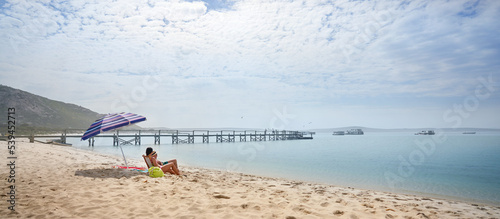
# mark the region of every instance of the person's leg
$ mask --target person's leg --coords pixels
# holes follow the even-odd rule
[[[168,163],[174,163],[174,165],[178,170],[177,160],[175,159],[171,159],[173,160],[169,160]]]
[[[172,170],[176,173],[174,174],[180,175],[181,175],[181,174],[176,164],[176,163],[175,161],[175,165],[172,165]]]
[[[174,171],[172,169],[168,169],[167,171],[168,173],[176,175]],[[165,173],[166,173],[166,172],[165,171]]]
[[[174,164],[173,163],[169,163],[165,165],[161,168],[164,173],[168,173],[167,172],[169,173],[178,175],[174,170],[173,172],[173,168]]]

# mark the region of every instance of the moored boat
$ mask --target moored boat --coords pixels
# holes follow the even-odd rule
[[[426,130],[428,131],[424,130],[422,131],[414,134],[417,135],[435,135],[435,132],[432,130]]]
[[[345,135],[364,135],[364,131],[363,133],[362,129],[352,129],[347,131],[346,131]]]

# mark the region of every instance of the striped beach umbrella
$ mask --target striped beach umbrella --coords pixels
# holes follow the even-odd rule
[[[131,113],[117,113],[113,114],[109,114],[95,121],[87,130],[82,137],[81,140],[85,140],[104,132],[126,126],[146,120],[146,117]]]

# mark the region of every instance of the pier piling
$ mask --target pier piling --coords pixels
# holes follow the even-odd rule
[[[172,144],[195,144],[195,139],[200,138],[202,143],[210,143],[210,139],[215,137],[215,143],[236,142],[236,136],[238,136],[240,142],[255,141],[275,141],[288,140],[313,139],[312,135],[316,133],[312,132],[302,131],[274,130],[270,131],[266,130],[261,131],[251,130],[240,131],[230,130],[213,131],[205,130],[195,130],[178,132],[180,130],[122,130],[122,134],[117,130],[116,132],[111,134],[101,133],[100,135],[94,136],[88,139],[89,147],[94,146],[95,138],[112,138],[113,146],[117,146],[126,144],[135,145],[141,145],[143,138],[153,137],[155,146],[157,144],[161,144],[161,138],[170,137]],[[64,130],[60,136],[61,142],[63,143],[67,143],[67,138],[81,138],[85,130]],[[36,135],[32,133],[29,135],[24,136],[20,135],[15,137],[20,138],[29,138],[30,142],[34,142],[34,138],[53,138],[55,135]],[[131,139],[129,140],[125,140],[121,138]]]

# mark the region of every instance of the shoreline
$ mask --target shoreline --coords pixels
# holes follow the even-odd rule
[[[484,205],[496,206],[500,207],[500,202],[491,201],[485,200],[479,200],[471,198],[467,198],[455,196],[443,195],[431,193],[422,192],[407,190],[400,190],[390,191],[378,188],[365,188],[353,186],[337,185],[325,182],[317,181],[310,181],[297,179],[293,179],[284,177],[275,177],[263,175],[229,171],[218,169],[206,168],[197,166],[187,165],[182,166],[186,167],[206,170],[209,171],[215,171],[225,173],[230,173],[247,175],[278,180],[299,182],[307,184],[314,184],[328,186],[341,187],[351,189],[371,191],[377,192],[397,194],[411,196],[426,198],[431,199],[440,199],[449,201],[462,202],[471,204]]]
[[[363,186],[341,185],[331,183],[327,182],[310,180],[296,179],[284,177],[275,177],[264,174],[249,173],[228,171],[223,169],[211,168],[202,167],[194,165],[184,165],[182,166],[188,167],[202,169],[209,171],[217,171],[242,174],[253,175],[259,177],[264,177],[274,179],[285,180],[289,180],[306,183],[319,184],[329,186],[334,186],[341,187],[358,189],[363,190],[375,191],[399,194],[407,195],[411,195],[420,197],[424,197],[436,199],[441,199],[453,201],[462,202],[473,204],[482,204],[494,206],[500,206],[500,202],[487,200],[470,198],[457,196],[437,194],[433,193],[416,191],[410,190],[398,189],[392,190],[374,186],[364,188]],[[124,165],[122,156],[82,149],[77,147],[72,147],[77,150],[86,151],[102,155],[111,156],[121,159],[122,165]],[[133,160],[144,166],[144,161],[139,158],[127,158],[127,161]]]
[[[162,178],[151,178],[141,172],[112,168],[123,162],[123,158],[75,148],[18,141],[17,145],[16,188],[16,213],[7,209],[7,187],[2,187],[0,213],[10,218],[43,217],[51,218],[74,217],[99,218],[113,216],[124,218],[149,217],[226,218],[378,218],[402,218],[406,217],[421,218],[479,218],[500,218],[500,207],[486,204],[479,204],[445,199],[336,186],[332,185],[214,170],[180,165],[180,169],[188,176],[184,177],[169,175]],[[129,166],[145,166],[144,161],[137,159],[130,159]],[[6,143],[0,142],[5,149],[1,151],[0,156],[7,157]],[[7,178],[6,170],[2,168],[1,177]]]
[[[500,202],[496,202],[492,201],[471,199],[454,196],[450,196],[431,193],[420,192],[399,190],[397,191],[388,191],[381,189],[376,189],[364,188],[352,186],[336,185],[328,183],[294,179],[287,178],[281,177],[274,177],[262,175],[254,174],[250,174],[239,172],[234,172],[217,169],[213,169],[194,166],[182,165],[185,167],[199,169],[209,171],[215,171],[223,173],[230,173],[246,175],[274,180],[285,181],[292,181],[305,184],[323,185],[324,186],[340,187],[350,189],[369,191],[384,193],[388,193],[409,196],[414,196],[415,198],[430,199],[436,199],[453,202],[461,202],[474,205],[487,205],[500,208]]]

